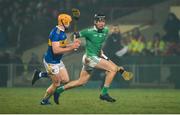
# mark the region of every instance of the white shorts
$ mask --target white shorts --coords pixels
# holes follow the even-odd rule
[[[60,63],[55,64],[49,63],[46,62],[44,58],[43,61],[45,68],[49,75],[50,74],[55,75],[59,73],[60,69],[66,68],[65,67],[65,66],[63,62],[61,60]]]
[[[102,59],[97,56],[90,56],[84,55],[82,59],[83,65],[83,69],[88,70],[89,70],[93,68],[100,62],[100,60]]]

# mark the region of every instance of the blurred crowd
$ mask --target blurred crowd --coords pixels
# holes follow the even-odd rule
[[[81,21],[81,24],[78,25],[78,28],[82,28],[86,26],[91,26],[89,25],[93,23],[93,20],[90,20],[94,14],[98,11],[105,11],[103,12],[109,11],[110,6],[111,7],[117,7],[121,6],[122,9],[123,6],[127,7],[127,4],[131,1],[133,5],[140,5],[138,2],[134,1],[129,0],[123,1],[113,1],[113,3],[109,4],[109,2],[105,0],[100,1],[98,0],[88,0],[84,1],[78,0],[74,1],[68,0],[25,0],[27,1],[21,0],[0,0],[0,16],[1,14],[0,21],[0,48],[4,48],[9,47],[17,48],[18,50],[22,50],[33,47],[34,46],[46,40],[47,37],[51,28],[55,25],[56,25],[56,19],[59,12],[65,12],[63,11],[70,13],[72,8],[79,8],[81,11],[81,18],[87,21]],[[122,12],[120,8],[116,11],[121,13],[114,13],[116,14],[120,14],[114,17],[108,17],[113,15],[107,14],[107,20],[117,17],[122,14]],[[148,2],[142,2],[141,6],[142,5],[153,4],[154,2],[150,2],[146,1]],[[126,14],[126,10],[125,9],[124,14]],[[129,10],[133,11],[133,9],[129,9]]]
[[[56,24],[56,17],[60,11],[69,11],[75,1],[72,2],[72,4],[67,4],[71,2],[67,2],[56,0],[28,0],[24,2],[23,0],[0,0],[0,15],[1,13],[0,22],[0,48],[5,48],[10,47],[17,48],[18,52],[22,52],[21,51],[47,41],[47,37],[51,28]],[[110,39],[112,36],[112,43],[118,42],[118,45],[112,45],[110,40],[108,41],[111,47],[112,52],[119,50],[124,47],[128,47],[128,51],[125,55],[179,55],[180,50],[179,45],[179,38],[180,22],[178,18],[171,12],[167,21],[164,26],[165,35],[163,35],[157,31],[152,38],[145,38],[141,32],[139,28],[135,28],[135,29],[129,32],[122,36],[120,32],[116,27],[114,34],[110,35]],[[85,2],[77,3],[77,7],[81,7],[85,6]],[[99,2],[96,0],[87,2],[95,5]],[[84,9],[89,10],[87,7]],[[119,40],[115,38],[121,38]],[[84,12],[86,11],[82,11],[82,13]],[[86,14],[81,14],[84,15]]]
[[[166,22],[163,27],[164,31],[165,34],[160,34],[160,32],[155,32],[152,36],[152,38],[145,38],[145,35],[143,35],[139,28],[135,28],[132,30],[122,35],[118,26],[115,26],[114,25],[112,34],[109,37],[105,46],[105,49],[107,53],[110,57],[115,57],[116,52],[121,50],[125,48],[126,46],[127,50],[125,54],[124,52],[125,55],[136,56],[173,56],[180,55],[180,38],[179,34],[180,28],[180,20],[172,13],[170,13]],[[110,48],[108,50],[108,47],[112,47]]]
[[[87,3],[85,1],[83,2],[72,1],[68,0],[69,1],[53,0],[25,0],[27,1],[21,0],[0,0],[0,48],[5,48],[10,47],[17,48],[17,50],[24,50],[32,47],[46,41],[50,31],[57,23],[57,15],[61,12],[66,12],[71,13],[71,9],[74,7],[80,7],[84,8],[89,11],[90,7],[87,7],[83,4]],[[81,14],[85,17],[87,17],[84,12],[88,13],[82,9]],[[97,2],[97,0],[92,0],[95,2],[93,2],[89,0],[87,2],[92,4]],[[83,23],[83,22],[79,25],[80,27]]]
[[[57,6],[57,5],[55,1],[49,0],[44,0],[46,1],[40,0],[29,0],[25,1],[21,0],[0,0],[0,16],[1,14],[0,21],[0,46],[3,47],[9,47],[26,48],[27,46],[36,44],[42,41],[43,39],[46,40],[46,39],[42,37],[47,37],[49,31],[45,28],[49,28],[50,25],[55,22],[54,18],[56,18],[58,12],[52,7]],[[46,23],[50,21],[52,22],[50,23]]]

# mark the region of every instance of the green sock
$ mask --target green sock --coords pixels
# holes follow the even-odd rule
[[[64,87],[65,86],[60,86],[62,87],[58,87],[56,90],[57,93],[61,93],[65,90]]]
[[[101,91],[101,93],[102,95],[107,94],[108,90],[109,87],[104,86]]]

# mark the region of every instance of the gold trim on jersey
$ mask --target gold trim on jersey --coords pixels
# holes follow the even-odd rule
[[[48,39],[48,46],[52,46],[52,43],[50,39]]]
[[[51,65],[49,63],[47,67],[49,69],[47,70],[49,74],[52,74],[51,67]]]
[[[59,42],[59,46],[62,47],[66,46],[68,42],[67,43],[67,39],[63,40],[60,40]],[[52,42],[51,39],[48,39],[48,46],[52,46]]]

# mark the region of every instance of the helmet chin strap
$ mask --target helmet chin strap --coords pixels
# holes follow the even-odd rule
[[[67,26],[66,28],[62,20],[61,21],[61,22],[66,32],[66,30],[68,30]]]

